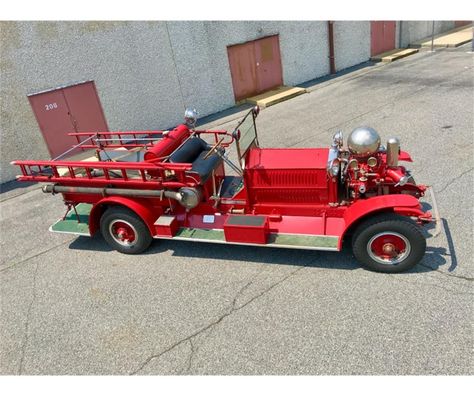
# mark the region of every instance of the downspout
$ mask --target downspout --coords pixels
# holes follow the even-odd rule
[[[399,31],[398,44],[398,48],[402,48],[402,22],[404,22],[400,20],[399,23]]]
[[[334,33],[333,29],[334,21],[328,21],[328,35],[329,51],[330,69],[330,73],[335,75],[336,71],[335,59],[334,46]]]

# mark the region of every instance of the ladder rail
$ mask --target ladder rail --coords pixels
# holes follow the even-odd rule
[[[76,138],[78,144],[81,144],[81,148],[85,149],[102,148],[121,148],[150,147],[158,140],[165,136],[168,131],[160,130],[154,130],[150,131],[124,131],[102,132],[74,132],[68,133],[68,135]],[[86,141],[91,141],[94,143],[82,144]],[[87,138],[84,140],[81,138]]]
[[[22,173],[17,179],[23,181],[60,183],[64,185],[103,186],[114,184],[137,188],[160,187],[179,188],[190,184],[186,180],[186,172],[192,168],[192,164],[184,163],[177,164],[169,163],[158,163],[154,164],[139,162],[122,162],[84,161],[46,161],[26,160],[22,161],[11,161],[12,165],[19,166]],[[171,180],[166,177],[172,174],[175,180]]]

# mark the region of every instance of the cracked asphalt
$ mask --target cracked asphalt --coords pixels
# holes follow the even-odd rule
[[[422,374],[473,374],[473,166],[474,95],[473,86],[473,55],[468,44],[458,49],[423,52],[385,66],[372,66],[311,88],[311,92],[261,111],[258,121],[261,146],[292,147],[328,146],[335,131],[341,129],[347,133],[357,126],[368,125],[378,130],[384,141],[393,134],[401,138],[402,148],[410,152],[415,162],[410,165],[417,182],[434,185],[443,222],[443,234],[428,240],[428,249],[423,261],[408,273],[392,275],[373,273],[360,268],[347,248],[342,253],[314,252],[164,241],[155,242],[146,254],[132,257],[110,251],[101,237],[89,238],[47,233],[49,225],[65,211],[61,199],[40,193],[37,186],[4,189],[0,197],[1,253],[0,274],[0,374],[41,374],[308,374],[343,375]],[[231,129],[236,123],[233,114],[206,125]]]

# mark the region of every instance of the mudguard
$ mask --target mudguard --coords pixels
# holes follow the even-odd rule
[[[413,161],[409,153],[405,151],[400,151],[399,157],[399,161],[412,162],[414,162]]]
[[[91,236],[100,229],[100,218],[106,206],[111,205],[120,205],[131,210],[144,221],[150,231],[151,235],[155,235],[154,222],[157,216],[156,211],[152,211],[149,207],[149,202],[145,199],[132,199],[127,197],[115,196],[107,197],[94,204],[89,215],[89,229]]]
[[[373,215],[377,213],[386,212],[392,212],[406,216],[412,217],[427,216],[421,209],[421,205],[417,198],[410,195],[398,194],[388,195],[378,196],[367,199],[357,201],[348,207],[344,215],[345,227],[344,233],[339,240],[339,250],[342,246],[343,238],[352,225],[369,215]]]

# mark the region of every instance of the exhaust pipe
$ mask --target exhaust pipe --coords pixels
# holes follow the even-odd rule
[[[179,191],[157,190],[124,189],[118,188],[105,188],[83,187],[46,185],[41,188],[44,193],[71,193],[94,194],[99,194],[105,196],[109,195],[139,197],[158,197],[162,201],[164,197],[176,200],[183,206],[188,209],[191,209],[198,205],[201,200],[202,196],[199,190],[192,188],[184,187]]]
[[[387,143],[386,154],[386,158],[387,166],[390,167],[396,167],[398,166],[398,162],[400,149],[400,141],[397,137],[392,137],[388,139]]]
[[[42,186],[42,191],[45,193],[78,193],[108,195],[133,196],[154,197],[158,197],[163,198],[163,196],[176,199],[179,193],[175,192],[160,190],[147,190],[131,189],[109,188],[80,187],[50,185]]]

